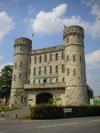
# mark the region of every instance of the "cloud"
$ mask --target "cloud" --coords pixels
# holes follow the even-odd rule
[[[4,67],[4,66],[9,65],[13,65],[13,63],[10,62],[3,64],[0,65],[0,73],[1,71]]]
[[[4,56],[0,56],[0,61],[3,57]]]
[[[31,5],[30,5],[26,8],[28,8],[28,14],[30,14],[34,13],[35,9],[34,7],[33,9]]]
[[[87,68],[100,68],[100,49],[98,50],[88,54],[85,56],[86,60]]]
[[[14,28],[14,23],[11,16],[10,18],[6,12],[1,12],[0,15],[0,43],[5,35],[10,33],[10,30]]]
[[[99,9],[100,11],[99,6],[90,7],[92,8],[91,10],[91,14],[94,15],[95,13],[96,17],[96,21],[95,19],[94,23],[86,22],[88,21],[83,21],[80,16],[74,16],[68,17],[64,17],[64,15],[67,10],[67,4],[62,4],[60,5],[55,8],[53,8],[51,12],[47,12],[41,11],[37,14],[35,19],[33,19],[31,18],[29,22],[30,23],[32,28],[34,32],[39,33],[49,33],[62,32],[64,25],[68,26],[73,25],[79,25],[83,27],[87,33],[91,34],[94,37],[100,37],[100,21],[98,19]]]

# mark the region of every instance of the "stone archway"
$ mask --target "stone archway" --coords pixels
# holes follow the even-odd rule
[[[36,104],[43,104],[48,103],[49,99],[53,97],[54,96],[50,93],[41,93],[37,95],[36,98]]]

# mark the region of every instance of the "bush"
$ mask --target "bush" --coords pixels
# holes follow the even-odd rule
[[[58,118],[62,118],[64,117],[64,113],[63,108],[72,108],[71,118],[72,117],[80,117],[95,116],[100,116],[100,106],[93,106],[87,105],[83,105],[77,106],[79,105],[74,106],[70,105],[65,106],[61,106],[46,104],[40,104],[42,105],[37,105],[30,108],[30,117],[33,119],[51,119]],[[66,113],[65,116],[66,117],[70,117],[70,113]]]
[[[56,105],[42,104],[41,105],[37,105],[33,107],[30,108],[30,113],[31,111],[30,116],[33,120],[34,118],[37,119],[50,119],[59,118],[63,118],[63,112],[62,107]]]

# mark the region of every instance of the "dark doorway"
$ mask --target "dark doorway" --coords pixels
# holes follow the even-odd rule
[[[49,102],[49,99],[53,97],[53,95],[49,93],[42,93],[36,96],[36,104],[44,104]]]

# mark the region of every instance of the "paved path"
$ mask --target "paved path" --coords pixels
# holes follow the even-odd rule
[[[0,121],[11,120],[9,119],[13,118],[13,115],[16,114],[17,114],[17,117],[20,117],[26,115],[30,113],[30,109],[28,108],[23,108],[25,109],[20,109],[11,111],[7,111],[4,113],[4,117],[2,117],[2,113],[0,111]]]

